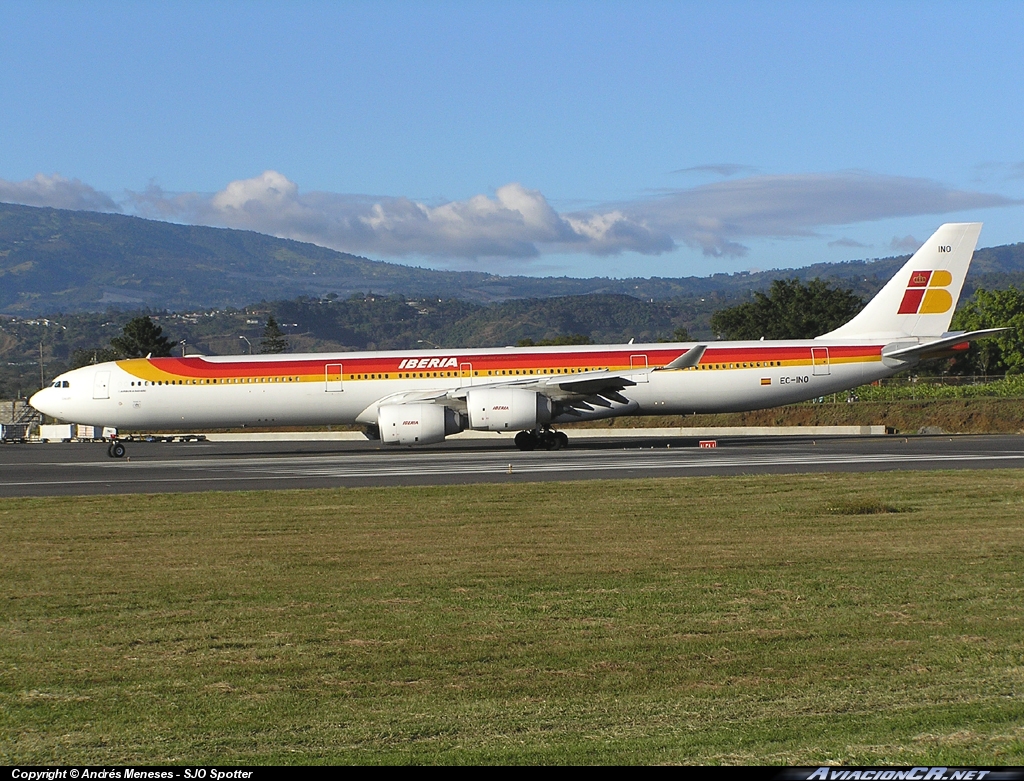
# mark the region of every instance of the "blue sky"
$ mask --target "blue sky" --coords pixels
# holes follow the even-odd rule
[[[514,3],[6,2],[0,8],[0,201],[122,212],[182,222],[245,228],[305,240],[370,257],[426,266],[541,275],[676,276],[893,255],[911,250],[944,221],[984,220],[983,247],[1024,240],[1024,3]]]

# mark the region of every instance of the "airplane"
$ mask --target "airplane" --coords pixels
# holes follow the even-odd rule
[[[672,415],[742,411],[789,404],[855,388],[912,367],[922,360],[956,354],[972,341],[1007,329],[949,333],[948,329],[982,226],[980,222],[943,224],[855,317],[837,329],[812,339],[430,350],[246,356],[199,356],[126,359],[66,371],[29,399],[34,409],[58,419],[134,431],[258,426],[361,425],[368,437],[390,445],[427,445],[467,429],[515,433],[514,443],[521,450],[556,450],[569,444],[566,434],[553,425],[628,415]],[[113,457],[124,456],[124,444],[114,442],[107,451]]]

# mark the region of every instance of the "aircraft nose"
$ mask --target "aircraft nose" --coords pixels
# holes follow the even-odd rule
[[[44,414],[52,416],[55,414],[53,404],[54,399],[52,392],[52,388],[45,388],[38,391],[30,397],[29,402],[31,407]]]

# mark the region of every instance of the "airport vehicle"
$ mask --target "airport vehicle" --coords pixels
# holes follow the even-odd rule
[[[30,425],[22,423],[4,423],[0,425],[0,443],[16,442],[19,443],[27,442],[29,438],[29,431]]]
[[[551,427],[564,422],[646,414],[682,414],[749,410],[791,403],[850,389],[890,375],[928,358],[951,355],[972,341],[1003,329],[955,333],[947,332],[981,229],[980,222],[942,225],[856,317],[836,330],[810,340],[636,344],[237,356],[128,359],[68,371],[32,397],[30,404],[42,413],[67,421],[85,420],[123,430],[190,429],[217,427],[361,424],[368,436],[388,444],[429,444],[466,429],[514,432],[519,449],[557,449],[568,444],[566,434]]]

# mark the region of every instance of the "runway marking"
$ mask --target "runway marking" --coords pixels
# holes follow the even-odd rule
[[[328,456],[293,456],[278,458],[244,458],[183,459],[133,462],[61,463],[52,466],[67,468],[97,468],[110,473],[91,479],[76,478],[40,481],[4,481],[7,486],[36,487],[60,485],[207,483],[238,481],[287,481],[314,478],[343,479],[507,474],[510,462],[515,476],[561,472],[570,480],[574,473],[727,469],[770,466],[823,466],[891,464],[895,469],[908,464],[1024,461],[1024,452],[933,454],[833,454],[825,453],[783,454],[777,453],[709,456],[704,453],[630,451],[628,459],[612,459],[606,454],[587,453],[565,454],[553,460],[550,453],[528,454],[515,453],[500,457],[465,454],[437,463],[437,453],[403,454],[397,464],[393,458],[366,466],[367,454]],[[181,476],[147,477],[146,472],[181,467],[187,472]],[[195,474],[219,468],[231,473],[221,475]]]
[[[629,463],[601,460],[570,464],[563,462],[543,462],[535,464],[527,462],[512,463],[514,473],[537,473],[559,471],[612,471],[724,468],[748,466],[838,465],[892,463],[892,455],[844,455],[823,457],[817,454],[812,456],[791,456],[787,457],[763,456],[751,458],[713,458],[666,462],[646,459]],[[423,466],[417,468],[395,465],[373,470],[346,469],[336,466],[332,468],[286,467],[282,469],[271,469],[263,467],[247,468],[245,472],[258,471],[264,474],[290,474],[314,477],[339,477],[404,476],[438,474],[486,474],[507,471],[508,459],[499,462],[462,465],[446,464]],[[997,455],[985,454],[956,454],[952,455],[902,455],[898,463],[990,461],[994,460],[1024,460],[1024,454]]]
[[[323,465],[335,468],[353,462],[365,468],[367,461],[374,461],[374,468],[406,467],[411,463],[440,463],[439,468],[445,472],[465,461],[472,466],[496,464],[506,468],[509,462],[531,468],[554,469],[577,465],[582,461],[602,460],[618,468],[626,458],[629,464],[660,465],[670,458],[671,464],[690,463],[699,465],[748,463],[752,464],[820,462],[825,461],[841,463],[846,459],[886,461],[931,459],[1024,458],[1024,451],[987,451],[948,454],[936,453],[925,454],[915,453],[830,454],[827,450],[793,453],[773,449],[767,453],[753,453],[747,450],[740,454],[732,455],[719,449],[714,456],[695,449],[686,450],[653,449],[604,452],[575,451],[523,453],[516,451],[497,454],[423,452],[419,453],[381,452],[286,456],[255,456],[138,460],[134,461],[106,459],[90,462],[75,461],[23,463],[16,466],[42,466],[113,470],[123,470],[183,468],[192,469],[260,467],[274,471],[295,466],[305,467]]]

